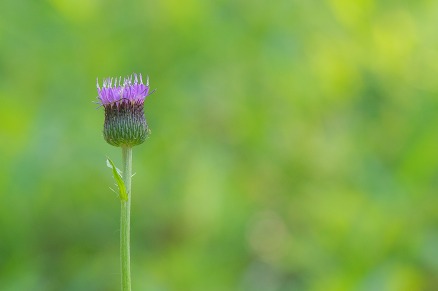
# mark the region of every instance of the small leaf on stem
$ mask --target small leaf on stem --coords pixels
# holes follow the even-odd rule
[[[111,159],[107,158],[107,166],[111,168],[112,168],[113,175],[115,180],[116,180],[119,191],[119,196],[121,200],[126,201],[128,200],[128,196],[126,190],[125,184],[121,176],[119,168],[118,170]]]

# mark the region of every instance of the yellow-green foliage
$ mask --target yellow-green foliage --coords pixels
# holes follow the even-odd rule
[[[340,0],[232,0],[145,1],[61,0],[33,1],[1,0],[0,11],[0,291],[119,290],[119,202],[108,189],[114,180],[103,162],[108,155],[121,166],[121,150],[105,143],[102,132],[104,117],[103,108],[96,109],[96,78],[137,73],[150,76],[151,89],[158,91],[145,100],[145,114],[152,133],[142,145],[133,149],[131,257],[134,290],[199,291],[308,291],[379,290],[399,291],[436,290],[438,285],[438,129],[438,1]]]

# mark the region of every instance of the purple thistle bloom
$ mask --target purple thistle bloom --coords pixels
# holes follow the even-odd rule
[[[138,75],[134,73],[130,76],[124,78],[123,83],[121,81],[121,77],[117,78],[108,78],[104,79],[102,89],[100,87],[97,79],[97,83],[98,98],[101,105],[105,106],[115,104],[113,103],[119,104],[125,101],[135,102],[139,103],[143,103],[149,92],[149,79],[147,76],[146,85],[143,84],[142,77],[141,73]]]
[[[149,132],[148,126],[144,114],[144,102],[149,93],[149,79],[146,80],[146,85],[143,83],[141,75],[133,74],[123,79],[123,84],[121,78],[108,78],[104,79],[102,88],[97,84],[99,104],[103,106],[105,110],[104,135],[105,140],[110,144],[114,146],[127,147],[131,147],[143,143]]]

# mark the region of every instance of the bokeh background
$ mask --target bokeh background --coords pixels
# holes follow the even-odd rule
[[[134,149],[132,229],[132,262],[133,290],[174,291],[207,291],[382,290],[397,291],[438,290],[438,81],[438,2],[433,0],[404,1],[344,0],[138,1],[68,0],[29,1],[1,0],[0,11],[0,291],[119,290],[119,201],[109,189],[115,183],[105,161],[108,155],[121,167],[121,150],[107,145],[102,136],[103,110],[92,103],[96,97],[96,78],[141,73],[150,76],[151,87],[158,89],[144,104],[152,134],[146,143]]]

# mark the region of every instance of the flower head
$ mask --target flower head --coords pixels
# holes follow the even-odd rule
[[[149,93],[149,80],[146,81],[146,85],[143,83],[141,75],[133,74],[125,78],[122,83],[122,78],[108,78],[104,79],[102,89],[97,81],[98,103],[103,106],[105,110],[104,135],[105,140],[113,146],[130,147],[143,143],[149,132],[148,126],[144,114],[144,102]]]

